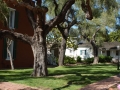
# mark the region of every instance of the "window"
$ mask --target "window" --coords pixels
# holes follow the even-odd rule
[[[6,60],[10,60],[10,57],[7,51],[7,41],[11,39],[5,38],[4,39],[3,42],[4,40],[3,47],[3,58]],[[11,53],[13,59],[17,58],[16,57],[16,41],[14,41],[12,40],[10,44],[9,49]]]
[[[102,51],[102,53],[105,53],[105,51]]]
[[[15,9],[11,8],[8,9],[10,9],[9,16],[9,27],[10,29],[14,29],[15,27]]]
[[[110,56],[110,52],[111,51],[107,50],[107,56]]]
[[[70,53],[72,53],[72,50],[70,48]]]
[[[6,41],[9,42],[10,42],[9,48],[8,48],[11,53],[13,59],[13,49],[14,41],[7,38]],[[10,60],[10,57],[8,52],[7,51],[6,60]]]
[[[118,53],[120,52],[116,51],[116,55],[120,54]]]
[[[80,50],[80,55],[86,55],[86,50]]]

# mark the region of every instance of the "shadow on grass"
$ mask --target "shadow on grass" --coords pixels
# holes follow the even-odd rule
[[[61,78],[64,79],[68,81],[68,83],[64,86],[52,89],[55,90],[61,90],[61,89],[70,87],[72,85],[79,85],[84,86],[88,84],[90,84],[94,82],[99,81],[103,79],[105,79],[111,76],[119,74],[119,71],[115,70],[112,70],[113,66],[109,65],[94,65],[84,66],[84,64],[81,68],[81,66],[72,66],[74,67],[70,66],[66,66],[65,68],[70,68],[70,70],[58,70],[54,71],[54,74],[49,74],[52,75],[64,75],[66,76]],[[71,76],[69,75],[70,73],[71,75]],[[72,76],[73,75],[75,76]]]
[[[102,76],[99,78],[96,76],[81,76],[81,78],[76,79],[69,77],[68,79],[68,83],[64,86],[52,89],[55,90],[62,90],[62,89],[70,87],[72,85],[76,85],[81,86],[79,85],[83,86],[93,83],[92,81],[95,79],[99,81],[100,80],[108,77],[106,76]]]
[[[57,69],[53,68],[52,67],[50,71],[49,69],[49,76],[47,77],[40,77],[43,78],[45,80],[46,80],[50,79],[55,80],[55,79],[59,81],[59,80],[63,80],[67,81],[67,84],[56,88],[53,88],[53,90],[61,90],[61,89],[70,87],[72,85],[84,86],[91,83],[107,78],[111,76],[116,75],[120,72],[116,70],[115,71],[115,66],[103,64],[101,65],[87,65],[71,66],[65,66],[61,69],[62,68],[57,67]],[[6,81],[10,81],[25,80],[32,78],[33,77],[30,77],[31,72],[32,74],[32,70],[28,69],[26,70],[19,70],[15,71],[5,70],[0,70],[0,82]],[[58,76],[62,75],[64,76],[60,77]],[[56,77],[57,75],[58,77]],[[35,79],[37,79],[36,77]],[[54,69],[56,70],[53,70]]]
[[[31,71],[17,71],[17,73],[15,69],[15,71],[13,70],[0,70],[0,73],[3,75],[0,75],[0,82],[14,81],[18,80],[22,80],[26,79],[31,78],[30,75]]]

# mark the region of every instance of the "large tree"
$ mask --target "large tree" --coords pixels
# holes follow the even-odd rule
[[[19,6],[24,7],[25,7],[26,11],[26,12],[31,23],[32,27],[34,31],[34,35],[32,37],[27,35],[23,35],[22,33],[18,33],[13,31],[7,30],[0,30],[0,37],[6,36],[13,39],[19,39],[27,43],[32,46],[31,47],[33,52],[34,59],[34,63],[32,76],[38,77],[41,76],[46,76],[48,75],[47,66],[47,55],[46,50],[47,52],[46,45],[46,35],[50,32],[53,27],[55,27],[55,25],[59,24],[64,20],[66,13],[70,7],[71,7],[73,3],[74,5],[75,0],[67,0],[62,8],[60,13],[55,17],[48,22],[46,22],[45,17],[48,10],[48,8],[43,6],[42,5],[42,0],[34,0],[37,2],[35,3],[34,1],[30,0],[5,0],[7,4],[8,3],[14,4],[15,7]]]
[[[66,48],[67,38],[68,40],[69,32],[70,30],[73,25],[78,23],[77,20],[76,13],[77,9],[75,10],[74,8],[78,8],[74,6],[75,7],[71,7],[68,11],[65,18],[64,22],[62,24],[58,24],[57,26],[62,35],[62,39],[60,49],[59,57],[58,62],[59,66],[65,65],[64,64],[64,60]],[[81,0],[83,1],[78,1],[81,3],[82,9],[85,13],[85,17],[90,20],[92,19],[92,12],[90,6],[90,0]],[[57,13],[59,10],[59,4],[54,0],[55,8],[55,15],[57,15]]]
[[[108,36],[107,33],[107,28],[106,28],[107,26],[112,27],[114,27],[115,23],[115,16],[117,5],[116,6],[116,1],[114,0],[112,0],[113,3],[111,3],[111,1],[98,2],[95,1],[91,4],[93,4],[93,19],[92,21],[84,20],[83,20],[79,26],[80,34],[80,35],[92,45],[93,49],[94,60],[93,63],[96,64],[99,62],[98,53],[98,49],[100,44],[105,41],[107,36]],[[108,3],[106,2],[110,2],[109,3]],[[105,7],[103,8],[100,7]],[[96,5],[98,6],[95,6]]]

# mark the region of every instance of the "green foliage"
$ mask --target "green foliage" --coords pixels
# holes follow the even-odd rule
[[[65,56],[64,60],[64,64],[74,64],[78,61],[74,60],[74,58],[67,56]]]
[[[109,11],[112,9],[113,10],[118,9],[118,2],[117,4],[116,0],[91,0],[91,4],[93,7],[93,8],[97,7],[95,8],[99,8],[99,10],[104,11],[106,8],[106,12],[109,14],[113,13]]]
[[[49,19],[50,18],[56,17],[55,16],[55,10],[56,12],[58,15],[62,9],[63,6],[67,0],[61,1],[63,0],[55,0],[58,5],[57,10],[54,9],[56,9],[56,7],[54,3],[54,0],[50,1],[52,0],[44,0],[44,5],[48,7],[48,9],[49,9],[47,13],[49,15]]]
[[[99,62],[102,63],[111,62],[112,58],[111,56],[100,55],[99,58]]]
[[[78,46],[77,44],[77,40],[73,37],[70,37],[70,35],[67,40],[67,44],[66,42],[67,48],[74,48],[72,49],[76,50]]]
[[[107,1],[105,3],[105,0],[102,1],[104,2],[100,2],[100,0],[94,1],[96,0],[92,0],[92,2],[93,2],[91,7],[93,7],[92,9],[93,13],[93,17],[94,17],[91,21],[89,20],[84,20],[86,19],[81,20],[81,24],[79,24],[79,28],[78,29],[80,33],[81,37],[82,38],[88,40],[88,42],[92,40],[97,46],[100,46],[102,42],[108,41],[109,40],[107,31],[106,26],[111,27],[109,28],[113,28],[115,26],[116,20],[115,15],[116,17],[116,10],[111,9],[114,8],[116,8],[113,6],[114,7],[110,6],[108,7],[112,7],[112,8],[108,10],[112,13],[110,14],[108,14],[107,9],[105,11],[105,7],[107,7],[103,5],[107,5],[105,4]],[[108,1],[110,3],[108,4],[112,4],[112,3]],[[104,11],[103,8],[103,6],[104,7]],[[102,5],[102,10],[101,8]],[[117,8],[117,5],[116,7]]]
[[[82,61],[82,62],[86,64],[90,64],[93,63],[94,58],[92,57],[93,58],[88,58]]]
[[[55,57],[56,63],[58,66],[58,59],[59,58]]]
[[[111,42],[116,41],[120,42],[120,30],[116,30],[116,31],[110,33],[109,36],[109,41]]]
[[[4,23],[5,20],[7,24],[7,18],[9,15],[9,9],[4,1],[5,0],[0,0],[0,21],[2,21]]]
[[[62,35],[61,34],[57,28],[53,28],[52,31],[50,31],[47,35],[47,36],[46,40],[48,44],[56,44],[54,43],[59,44],[60,43],[62,39]]]
[[[99,63],[102,63],[111,62],[112,58],[111,56],[100,55],[99,58]],[[90,64],[93,63],[94,57],[90,58],[88,58],[82,61],[82,62],[86,64]]]
[[[81,62],[81,57],[79,55],[77,58],[77,62],[81,63],[79,62]]]

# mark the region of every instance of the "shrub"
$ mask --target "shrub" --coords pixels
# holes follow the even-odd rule
[[[58,66],[58,59],[59,58],[55,57],[56,63]]]
[[[106,62],[106,57],[104,55],[100,55],[99,58],[99,62],[102,63]]]
[[[74,60],[74,58],[67,56],[65,56],[64,60],[64,64],[74,64],[78,61]]]
[[[92,57],[93,58],[88,58],[83,61],[84,63],[89,64],[93,63],[94,58]]]
[[[112,58],[111,56],[100,55],[99,58],[99,62],[102,63],[111,62]]]
[[[77,62],[81,62],[81,57],[79,55],[77,58]]]
[[[111,56],[107,56],[106,58],[106,62],[111,62],[112,58]]]

